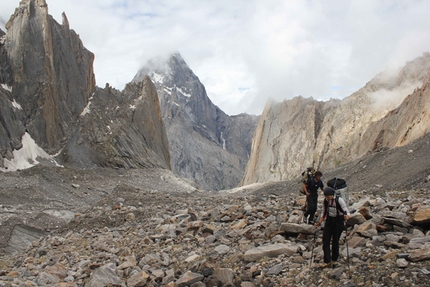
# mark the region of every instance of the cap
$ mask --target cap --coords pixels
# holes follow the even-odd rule
[[[324,194],[325,196],[329,195],[333,195],[335,194],[335,190],[334,189],[330,187],[326,187],[325,189],[324,187]]]

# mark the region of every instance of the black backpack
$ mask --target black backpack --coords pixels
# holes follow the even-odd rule
[[[347,184],[345,180],[340,178],[335,177],[335,178],[330,179],[327,183],[327,185],[335,190],[335,195],[338,197],[342,197],[348,207],[349,201],[349,193],[347,189]]]
[[[335,190],[342,189],[346,187],[347,187],[346,181],[343,179],[335,177],[335,178],[330,179],[327,183],[327,185]]]

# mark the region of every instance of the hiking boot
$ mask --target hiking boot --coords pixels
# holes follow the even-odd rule
[[[338,262],[336,261],[332,261],[331,264],[332,268],[336,268],[338,266]]]
[[[332,262],[328,262],[330,263],[325,263],[321,264],[321,268],[328,268],[332,266]]]

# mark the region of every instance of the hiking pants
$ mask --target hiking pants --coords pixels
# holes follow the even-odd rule
[[[332,261],[338,261],[339,255],[339,240],[344,228],[344,220],[343,216],[331,217],[327,216],[323,232],[323,243],[324,259],[324,263],[329,263]],[[332,248],[330,253],[330,241],[332,241]]]
[[[307,209],[304,215],[305,219],[309,214],[309,221],[313,221],[314,220],[314,216],[317,210],[318,198],[318,194],[313,194],[311,193],[307,198]]]

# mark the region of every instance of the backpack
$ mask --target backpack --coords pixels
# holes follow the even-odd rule
[[[335,196],[338,197],[342,197],[348,207],[349,201],[349,194],[347,190],[347,185],[345,180],[340,178],[335,177],[335,178],[330,179],[327,183],[327,185],[335,190]]]
[[[304,186],[308,184],[309,180],[312,178],[314,178],[315,173],[315,169],[312,167],[308,167],[306,170],[301,173],[301,182],[299,190],[302,195],[304,195],[306,194],[304,188]]]
[[[339,200],[340,196],[336,195],[335,196],[335,203],[338,214],[339,214],[339,212],[343,214],[345,214],[345,213],[342,209],[340,205]],[[328,213],[328,202],[325,198],[324,200],[324,207],[327,213]],[[327,215],[328,217],[328,214]]]

